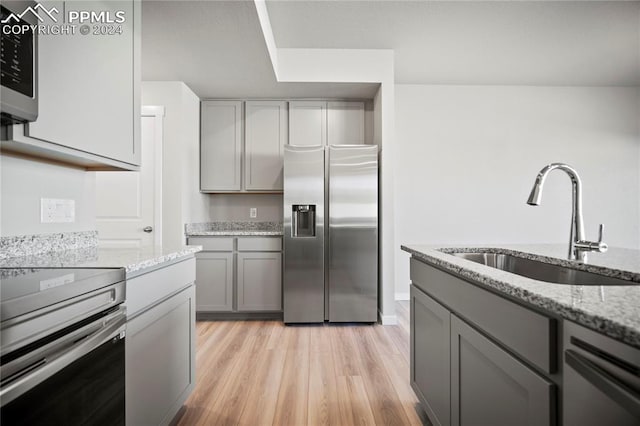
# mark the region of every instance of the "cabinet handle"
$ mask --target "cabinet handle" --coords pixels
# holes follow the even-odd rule
[[[626,384],[593,362],[583,356],[572,350],[565,350],[565,361],[570,366],[582,377],[621,406],[640,419],[640,395]]]

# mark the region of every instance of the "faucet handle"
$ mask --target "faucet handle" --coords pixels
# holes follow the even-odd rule
[[[597,250],[600,252],[605,252],[609,249],[607,244],[603,242],[603,236],[604,226],[603,224],[599,224],[599,228],[597,246]]]
[[[599,234],[597,242],[585,240],[576,241],[575,246],[576,251],[597,251],[603,253],[608,250],[608,245],[603,242],[603,237],[604,225],[600,223],[599,228]]]

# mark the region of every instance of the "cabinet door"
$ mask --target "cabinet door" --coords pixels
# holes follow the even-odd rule
[[[25,126],[25,135],[30,137],[136,165],[140,165],[140,1],[75,1],[67,7],[80,11],[107,12],[113,17],[119,10],[124,13],[125,22],[113,24],[114,29],[121,27],[122,34],[82,35],[78,30],[75,34],[55,35],[39,35],[38,40],[39,67],[38,72],[39,114],[37,120]],[[61,14],[65,11],[64,2],[40,1],[48,9],[55,7]]]
[[[365,111],[364,102],[328,102],[328,117],[327,121],[328,135],[327,143],[331,145],[346,144],[364,144]]]
[[[196,291],[197,299],[196,310],[199,312],[224,312],[233,310],[233,253],[227,252],[201,252],[196,255]]]
[[[247,101],[245,107],[246,133],[245,140],[245,189],[260,191],[283,191],[283,160],[284,146],[287,142],[287,103],[278,101]]]
[[[521,425],[540,426],[555,423],[552,419],[554,415],[552,399],[555,395],[554,385],[540,376],[454,315],[451,315],[451,382],[452,408],[451,413],[453,425]]]
[[[326,145],[327,139],[327,103],[323,101],[289,101],[289,144],[296,146],[322,146]]]
[[[241,191],[242,132],[242,102],[234,101],[202,101],[201,106],[201,118],[200,185],[201,191]]]
[[[282,288],[282,262],[281,253],[267,252],[247,252],[238,254],[237,293],[238,307],[238,311],[276,311],[281,310]]]
[[[134,318],[127,323],[126,348],[126,425],[168,425],[193,389],[195,384],[195,325],[194,286],[188,288]]]
[[[410,329],[411,379],[411,385],[425,407],[432,424],[445,426],[450,424],[450,312],[444,307],[417,288],[412,285],[410,289],[411,299],[410,311],[411,315]]]

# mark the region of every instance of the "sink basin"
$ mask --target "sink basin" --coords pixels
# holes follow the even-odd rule
[[[474,253],[448,253],[454,256],[532,279],[552,283],[574,285],[594,285],[599,286],[604,285],[608,286],[617,285],[640,285],[632,281],[624,280],[562,266],[550,264],[539,261],[522,258],[506,254],[483,252],[478,252]]]

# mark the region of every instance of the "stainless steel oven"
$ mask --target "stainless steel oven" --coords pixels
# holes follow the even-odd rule
[[[0,315],[1,319],[0,382],[0,422],[3,426],[18,425],[125,425],[125,332],[126,316],[122,304],[125,290],[124,273],[121,269],[62,269],[0,269]]]

